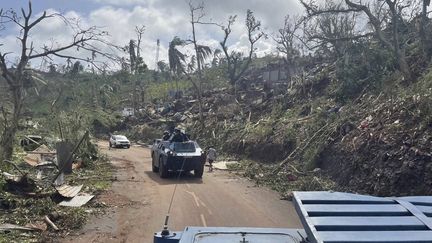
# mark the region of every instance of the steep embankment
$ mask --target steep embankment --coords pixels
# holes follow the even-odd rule
[[[235,100],[233,95],[220,94],[206,100],[206,128],[202,130],[195,128],[195,134],[200,134],[207,144],[211,144],[228,154],[243,159],[259,161],[259,165],[248,163],[244,166],[247,175],[284,193],[292,189],[339,189],[379,195],[399,195],[432,194],[432,158],[431,154],[432,136],[432,92],[428,85],[431,75],[426,75],[414,85],[378,92],[362,92],[354,101],[344,104],[337,104],[330,96],[331,82],[326,87],[327,91],[317,95],[307,100],[297,99],[295,95],[275,97],[261,102],[260,97],[256,97],[251,100]],[[283,160],[282,164],[276,163]]]
[[[212,145],[228,157],[242,160],[241,168],[245,176],[252,178],[261,184],[267,184],[287,196],[291,190],[343,190],[382,195],[432,194],[432,166],[431,162],[432,128],[432,92],[430,86],[432,75],[427,74],[413,85],[398,87],[400,80],[388,78],[395,85],[386,85],[387,90],[365,86],[355,97],[344,102],[338,101],[337,95],[339,82],[335,76],[331,66],[314,68],[305,81],[294,83],[286,95],[278,95],[267,92],[257,86],[236,93],[228,89],[216,89],[204,93],[204,109],[205,124],[204,128],[200,127],[197,101],[190,97],[183,98],[161,108],[148,106],[143,117],[149,125],[164,129],[167,121],[184,127],[204,146]]]
[[[404,93],[400,92],[393,95],[363,96],[360,103],[355,105],[349,118],[354,129],[328,145],[322,154],[319,164],[339,184],[361,192],[382,195],[393,195],[432,194],[432,158],[431,154],[432,142],[432,94],[431,89],[424,84],[430,83],[430,76],[426,75],[418,84],[406,89]]]

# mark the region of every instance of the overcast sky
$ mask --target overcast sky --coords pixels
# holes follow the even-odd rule
[[[103,28],[110,33],[109,41],[117,45],[126,45],[131,38],[135,38],[134,29],[136,25],[146,25],[146,30],[143,37],[142,54],[147,65],[151,68],[155,66],[156,43],[157,38],[161,40],[160,60],[167,60],[167,47],[170,40],[175,36],[188,40],[191,36],[190,17],[188,7],[188,1],[184,0],[51,0],[33,0],[33,11],[38,15],[44,10],[51,12],[61,12],[67,16],[81,19],[84,26],[90,26],[95,25]],[[261,20],[266,33],[273,34],[283,25],[284,16],[288,14],[292,15],[301,13],[302,9],[298,0],[204,0],[206,20],[224,24],[230,15],[238,15],[229,44],[235,49],[246,50],[248,44],[244,22],[246,10],[250,9],[254,12],[257,19]],[[71,38],[71,31],[67,30],[60,19],[50,19],[43,22],[35,29],[31,35],[36,47],[40,47],[52,40],[59,43],[67,43]],[[223,38],[223,33],[220,28],[215,26],[202,25],[197,27],[198,41],[202,44],[210,45],[214,48],[218,48],[218,42]],[[0,47],[1,52],[16,52],[19,46],[16,37],[19,33],[17,28],[8,27],[0,33],[0,43],[5,44]],[[275,51],[274,41],[270,38],[260,42],[257,46],[260,56]],[[28,2],[24,0],[2,0],[2,9],[18,9],[23,6],[27,6]]]

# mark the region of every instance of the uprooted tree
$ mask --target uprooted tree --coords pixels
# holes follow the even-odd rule
[[[229,16],[228,22],[226,26],[220,26],[224,32],[224,39],[220,43],[222,49],[225,55],[227,66],[228,77],[231,84],[235,85],[245,72],[248,68],[252,60],[253,54],[255,53],[256,49],[255,45],[262,37],[266,38],[266,34],[261,30],[261,22],[254,17],[252,10],[247,10],[246,23],[247,30],[248,34],[249,47],[249,51],[246,57],[240,52],[236,51],[229,51],[228,43],[227,42],[229,37],[232,32],[232,28],[237,16]]]
[[[99,29],[94,26],[86,28],[81,28],[79,21],[73,19],[69,19],[57,13],[50,14],[45,11],[39,16],[33,16],[32,5],[30,1],[27,9],[22,8],[20,13],[13,10],[0,10],[0,22],[3,28],[17,28],[20,52],[15,54],[17,59],[16,63],[10,60],[15,60],[15,58],[7,58],[15,53],[12,51],[0,50],[0,68],[1,74],[8,88],[7,93],[8,102],[3,102],[1,109],[3,118],[3,125],[1,133],[0,150],[0,161],[11,158],[13,153],[14,143],[15,136],[22,116],[25,94],[25,82],[31,77],[31,73],[28,67],[30,60],[60,58],[78,60],[98,64],[95,60],[96,55],[104,56],[110,59],[110,55],[105,53],[99,48],[100,44],[107,44],[104,40],[108,33]],[[75,32],[68,43],[62,44],[53,41],[49,44],[41,43],[34,43],[31,39],[32,30],[41,23],[52,18],[58,18],[62,19],[64,23]],[[87,59],[83,53],[75,56],[70,54],[74,51],[81,51],[89,55]],[[42,45],[41,49],[36,47]]]

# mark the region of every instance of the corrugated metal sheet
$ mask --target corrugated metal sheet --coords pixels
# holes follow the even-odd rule
[[[368,243],[369,242],[398,242],[402,243],[417,242],[432,242],[432,217],[432,197],[383,198],[346,193],[332,192],[294,192],[294,204],[308,235],[308,239],[313,243],[360,242]]]
[[[76,196],[81,190],[83,186],[84,185],[75,186],[71,186],[64,184],[65,185],[57,186],[56,189],[61,196],[68,198],[72,198]]]
[[[80,194],[82,195],[78,195],[73,198],[69,200],[65,200],[60,203],[58,204],[62,206],[73,207],[80,207],[84,205],[90,201],[94,196],[95,195],[84,194]]]

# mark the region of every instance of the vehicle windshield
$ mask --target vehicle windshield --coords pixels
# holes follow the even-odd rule
[[[127,140],[127,138],[125,136],[121,135],[117,135],[113,137],[117,140]]]
[[[195,143],[193,142],[175,142],[171,144],[171,148],[176,152],[195,152],[196,150]]]

